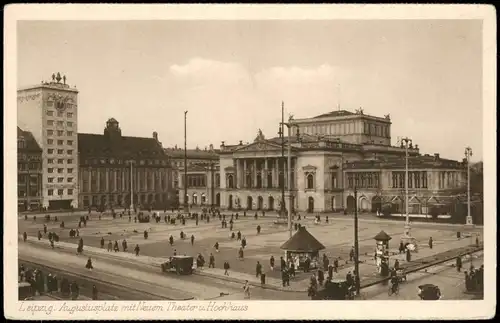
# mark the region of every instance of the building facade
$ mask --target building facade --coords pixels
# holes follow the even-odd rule
[[[187,177],[187,202],[190,207],[197,207],[212,206],[219,207],[221,202],[220,185],[220,172],[219,165],[214,163],[201,163],[188,166]],[[179,205],[182,206],[184,202],[184,169],[180,168],[178,173],[179,191]]]
[[[359,109],[354,113],[342,110],[307,119],[293,120],[294,136],[266,139],[260,130],[253,143],[244,145],[241,141],[238,145],[226,145],[223,141],[220,151],[220,204],[224,208],[261,209],[278,210],[282,202],[282,187],[286,188],[284,205],[287,209],[290,205],[289,182],[291,187],[291,208],[299,211],[320,212],[332,212],[341,211],[351,206],[354,182],[362,185],[371,191],[384,191],[386,195],[391,195],[393,191],[399,189],[400,169],[392,170],[395,166],[389,162],[377,164],[377,160],[396,160],[405,163],[406,147],[391,145],[391,122],[389,114],[382,118],[366,115]],[[448,172],[461,178],[463,169],[449,161],[442,160],[420,164],[424,166],[411,170],[416,186],[428,185],[427,190],[433,192],[435,172],[425,167],[444,168]],[[365,182],[356,182],[357,162],[364,162],[373,165]],[[418,145],[407,147],[410,159],[420,157]],[[291,166],[292,176],[288,178],[287,154],[289,142],[291,147]],[[372,208],[368,193],[360,201],[363,208]],[[392,188],[392,178],[388,179],[393,170],[397,180],[397,188]],[[434,197],[442,196],[436,193]]]
[[[182,190],[184,190],[184,168],[185,156],[188,169],[188,203],[194,205],[206,205],[212,203],[213,188],[212,187],[212,177],[209,173],[216,172],[212,169],[216,169],[219,160],[218,151],[213,148],[211,144],[208,148],[200,149],[188,149],[185,155],[185,150],[177,147],[169,148],[165,148],[164,151],[170,159],[173,171],[173,180],[172,185],[175,191],[176,199],[180,205],[183,205],[184,201]]]
[[[118,121],[112,118],[107,121],[103,134],[78,134],[79,150],[79,182],[80,190],[79,203],[83,208],[94,207],[129,207],[132,201],[134,207],[152,207],[159,208],[170,207],[174,200],[174,193],[172,185],[173,172],[169,158],[165,153],[162,145],[158,140],[158,134],[154,132],[152,138],[146,138],[122,136]]]
[[[43,197],[43,192],[42,179],[43,175],[42,168],[42,150],[31,133],[27,131],[24,131],[18,127],[17,130],[17,152],[18,174],[17,188],[18,194],[18,211],[37,210],[42,207]]]
[[[25,131],[29,131],[42,150],[41,160],[42,164],[42,206],[51,209],[68,209],[78,207],[78,141],[77,137],[78,127],[78,90],[66,84],[66,77],[53,74],[51,82],[43,82],[39,85],[24,88],[17,90],[18,118],[17,122],[19,127]]]

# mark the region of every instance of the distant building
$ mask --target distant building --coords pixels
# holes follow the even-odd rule
[[[18,127],[17,130],[17,151],[18,173],[17,191],[18,191],[18,211],[37,210],[42,207],[43,194],[42,179],[43,175],[42,168],[42,150],[31,133],[27,131],[24,131]]]
[[[200,149],[187,149],[186,158],[188,169],[188,203],[193,205],[210,204],[211,198],[211,192],[210,187],[211,177],[207,173],[213,166],[214,170],[218,164],[219,160],[218,150],[215,150],[211,144],[208,148]],[[173,186],[175,190],[176,198],[180,205],[183,205],[184,200],[180,191],[184,189],[183,183],[184,173],[184,168],[185,150],[177,147],[165,148],[164,151],[170,158],[173,169]]]
[[[357,179],[359,195],[358,205],[365,209],[371,209],[374,192],[394,197],[398,194],[394,192],[400,189],[401,162],[404,168],[405,147],[391,145],[391,122],[389,114],[382,118],[364,114],[362,108],[353,113],[345,110],[336,111],[311,118],[293,120],[295,126],[291,137],[281,137],[266,139],[260,130],[253,143],[245,144],[228,145],[223,142],[220,148],[220,199],[222,208],[262,209],[278,210],[282,202],[282,188],[286,187],[284,207],[289,207],[288,182],[292,189],[292,209],[311,212],[331,212],[340,211],[351,207],[353,186]],[[454,185],[463,185],[462,177],[463,169],[458,162],[420,155],[418,145],[408,147],[410,160],[419,162],[411,162],[410,171],[415,181],[415,187],[420,185],[419,197],[427,196],[434,199],[442,199],[445,194],[444,187],[451,188],[450,184],[442,184],[442,190],[438,184],[453,181]],[[292,178],[288,178],[287,158],[289,141],[291,145]],[[358,173],[369,172],[366,182],[361,182]],[[392,175],[394,175],[397,187],[393,188]],[[284,157],[282,157],[282,142],[284,142]],[[436,176],[447,176],[440,181]]]
[[[190,207],[214,206],[216,207],[220,206],[220,172],[218,163],[201,163],[199,164],[194,164],[188,166],[187,177],[188,184],[187,187],[187,202]],[[184,168],[180,167],[178,172],[179,192],[179,204],[182,208],[184,201],[183,197],[184,187]]]
[[[141,207],[154,207],[159,208],[170,207],[174,200],[172,181],[173,172],[169,158],[165,153],[155,131],[151,138],[146,138],[122,136],[118,121],[111,117],[106,123],[104,134],[88,134],[82,133],[78,134],[79,158],[80,166],[79,170],[80,204],[83,208],[94,207],[129,207],[131,202],[131,180],[133,191],[133,205]]]
[[[42,150],[42,206],[51,209],[68,209],[78,207],[78,142],[77,137],[78,127],[78,90],[66,84],[66,77],[57,73],[52,75],[52,81],[29,87],[18,89],[17,94],[18,118],[17,123],[20,128],[31,133]]]

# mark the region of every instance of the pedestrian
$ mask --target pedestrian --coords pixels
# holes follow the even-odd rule
[[[317,272],[319,285],[322,286],[324,281],[324,272],[321,268],[317,270],[319,271]]]
[[[215,258],[212,253],[210,253],[209,260],[209,268],[215,268]]]
[[[144,239],[147,240],[148,238],[148,234],[147,230],[145,230],[143,236],[144,234]]]
[[[114,246],[114,251],[117,252],[119,251],[119,248],[118,243],[115,239]]]
[[[191,237],[191,245],[194,245],[195,238],[193,234]]]
[[[230,266],[228,262],[226,262],[228,261],[224,262],[224,271],[225,269],[224,275],[229,276],[228,270],[230,269]]]
[[[333,269],[334,267],[334,272],[337,273],[338,271],[339,266],[339,262],[338,257],[334,259],[334,264]]]
[[[217,241],[214,246],[215,249],[218,254],[219,251],[219,244]]]
[[[245,285],[243,286],[244,292],[244,298],[246,299],[250,299],[250,289],[249,284],[247,279],[245,282]]]
[[[242,236],[240,231],[238,231],[237,236],[237,241],[241,241],[241,238]]]
[[[326,272],[328,270],[329,264],[329,260],[326,254],[323,254],[323,270]]]
[[[400,260],[396,259],[394,264],[394,268],[396,271],[399,270],[400,266],[399,261]]]
[[[112,242],[110,239],[108,243],[107,251],[110,252],[112,251]]]
[[[140,248],[138,244],[137,243],[134,249],[136,256],[139,256]]]
[[[479,247],[479,239],[477,235],[476,236],[475,241],[476,247]]]
[[[232,232],[230,238],[233,239],[235,238],[235,234],[236,233]]]
[[[409,262],[411,261],[411,253],[409,248],[407,248],[406,251],[406,261]]]
[[[462,267],[462,261],[461,257],[457,257],[456,260],[456,267],[458,272],[460,272]]]
[[[93,268],[92,261],[90,257],[89,257],[87,261],[86,267],[87,269],[92,270]]]
[[[246,239],[244,236],[241,241],[241,244],[242,248],[245,248],[247,243],[246,240]]]
[[[261,230],[261,226],[259,224],[257,227],[257,234],[260,234]]]
[[[256,268],[256,277],[260,277],[262,274],[262,266],[259,261],[257,261]]]
[[[259,218],[258,217],[258,213],[256,212],[254,216],[255,219]]]
[[[286,268],[283,268],[281,272],[282,280],[282,285],[284,288],[287,284],[288,279],[289,281],[289,276]]]
[[[275,260],[273,255],[272,257],[271,255],[270,260],[270,267],[271,271],[274,271]]]
[[[333,272],[334,268],[333,265],[329,265],[328,270],[328,279],[331,280],[329,279],[333,278]]]
[[[405,251],[405,247],[402,241],[401,240],[399,247],[399,254],[404,253]]]
[[[38,231],[38,240],[40,241],[42,237],[42,235],[40,231]]]
[[[429,239],[429,240],[428,244],[430,249],[434,248],[433,247],[433,240],[431,236]]]
[[[172,235],[170,235],[169,240],[170,245],[172,246],[174,243],[174,239]]]
[[[44,223],[43,228],[44,234],[47,234],[47,227]]]
[[[346,281],[348,285],[348,286],[352,286],[353,282],[353,278],[351,273],[349,270],[348,273],[346,275]]]
[[[280,258],[280,267],[281,271],[285,270],[286,268],[286,262],[282,256]]]
[[[122,247],[124,252],[127,252],[127,248],[128,248],[126,240],[124,239],[122,242]]]
[[[54,249],[54,240],[52,239],[50,239],[50,244],[52,249]]]
[[[233,229],[233,224],[231,220],[230,225],[230,231],[234,230]]]
[[[354,261],[354,256],[355,254],[354,247],[352,247],[349,253],[349,259],[350,261]]]
[[[27,233],[25,232],[23,232],[23,241],[26,242],[27,240]]]
[[[240,248],[238,252],[238,256],[239,260],[243,260],[244,256],[243,248]]]
[[[199,220],[197,216],[195,220],[196,226],[198,226],[199,222]]]
[[[102,236],[100,243],[101,248],[104,248],[105,241],[103,237]]]
[[[92,294],[92,300],[98,300],[98,291],[96,285],[93,285]]]

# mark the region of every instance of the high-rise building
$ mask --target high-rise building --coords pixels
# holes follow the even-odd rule
[[[42,150],[42,206],[51,209],[66,209],[78,207],[78,139],[77,135],[78,129],[78,90],[69,86],[66,82],[66,78],[58,73],[52,75],[51,81],[19,89],[17,94],[18,116],[18,126],[22,129],[31,133]]]

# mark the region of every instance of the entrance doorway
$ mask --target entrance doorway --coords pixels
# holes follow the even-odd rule
[[[268,210],[274,210],[274,198],[271,196],[269,196],[268,201]]]
[[[356,204],[355,198],[352,196],[348,196],[347,199],[347,211],[350,212],[354,212]]]
[[[313,197],[309,197],[308,200],[308,211],[309,213],[313,213],[314,211],[314,199]]]
[[[252,210],[253,200],[254,199],[250,196],[248,196],[247,199],[247,208],[248,210]]]
[[[263,198],[264,197],[260,196],[258,198],[258,210],[262,210],[263,208]]]
[[[231,195],[229,195],[228,200],[228,209],[232,209],[233,207],[233,196]]]

